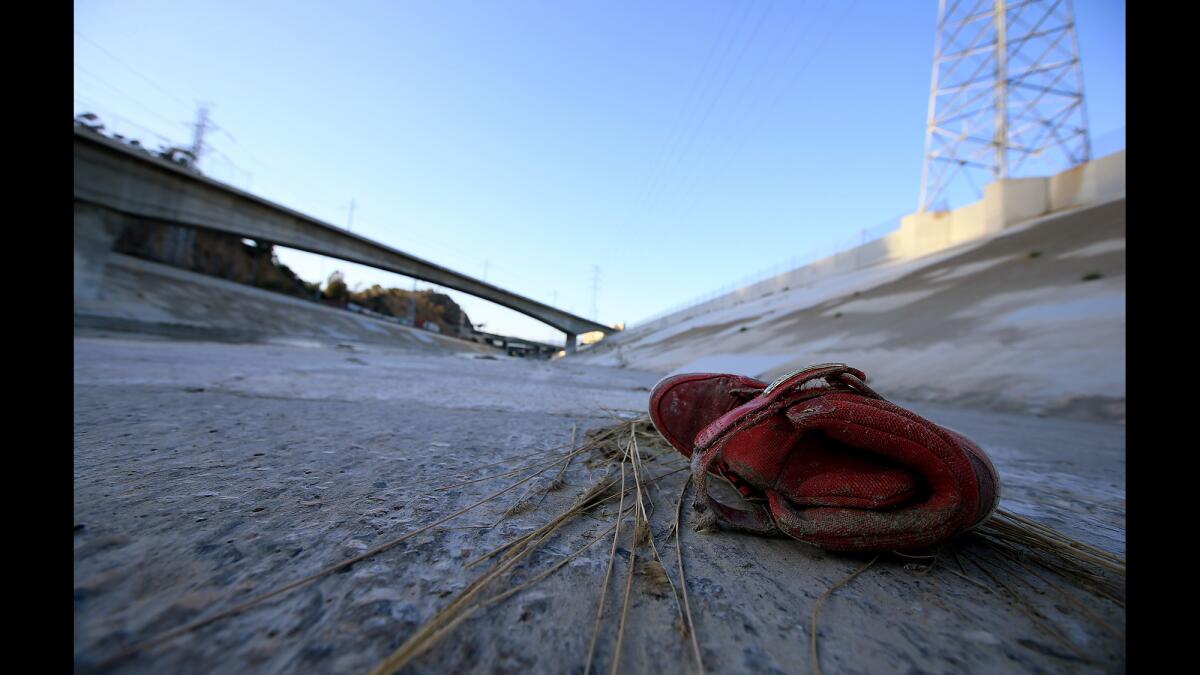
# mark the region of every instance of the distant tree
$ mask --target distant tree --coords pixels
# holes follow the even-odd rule
[[[339,271],[335,271],[330,276],[325,285],[323,293],[326,298],[337,300],[342,300],[348,297],[349,290],[345,282],[343,273]]]

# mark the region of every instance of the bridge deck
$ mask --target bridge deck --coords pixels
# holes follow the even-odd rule
[[[209,178],[87,130],[74,129],[74,197],[77,203],[91,204],[127,216],[220,231],[361,264],[433,283],[485,299],[539,320],[572,336],[593,331],[612,333],[614,328],[564,311],[422,259]]]

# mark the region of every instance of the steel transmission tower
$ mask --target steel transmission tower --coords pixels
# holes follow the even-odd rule
[[[1090,143],[1074,14],[1069,0],[940,0],[919,209],[923,211],[945,204],[951,191],[970,185],[979,196],[985,183],[998,179],[1053,173],[1090,160]]]
[[[194,131],[191,152],[193,164],[197,166],[205,149],[204,139],[207,132],[216,128],[211,122],[209,118],[209,106],[205,104],[199,104],[197,112],[197,121],[193,127]]]

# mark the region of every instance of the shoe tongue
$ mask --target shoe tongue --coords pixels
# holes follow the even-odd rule
[[[795,444],[776,481],[775,488],[780,494],[798,506],[820,507],[818,506],[882,509],[902,505],[916,495],[918,482],[912,473],[875,455],[842,444],[815,432],[802,438]]]

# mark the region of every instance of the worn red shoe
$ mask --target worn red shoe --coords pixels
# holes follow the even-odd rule
[[[918,549],[942,542],[984,521],[998,507],[999,477],[985,453],[970,440],[883,399],[864,383],[865,374],[844,364],[822,364],[784,375],[744,403],[713,416],[736,388],[727,377],[711,374],[672,377],[659,384],[651,398],[651,416],[661,433],[691,460],[696,489],[695,508],[715,524],[732,529],[765,534],[784,534],[832,551],[877,551]],[[747,498],[748,511],[723,504],[708,494],[707,479],[710,471],[728,477]],[[710,420],[694,437],[691,426],[706,419]],[[691,436],[692,447],[680,447]]]
[[[757,379],[732,374],[692,373],[665,378],[653,388],[650,399],[650,416],[659,433],[686,457],[691,457],[694,439],[699,431],[724,414],[760,394],[767,384]],[[726,479],[745,497],[751,496],[754,490],[735,476],[728,474],[719,460],[711,467],[712,471]]]
[[[724,414],[760,394],[768,384],[756,379],[732,374],[693,373],[668,377],[660,381],[651,392],[649,410],[651,420],[661,435],[685,456],[691,457],[694,439],[700,430]]]

